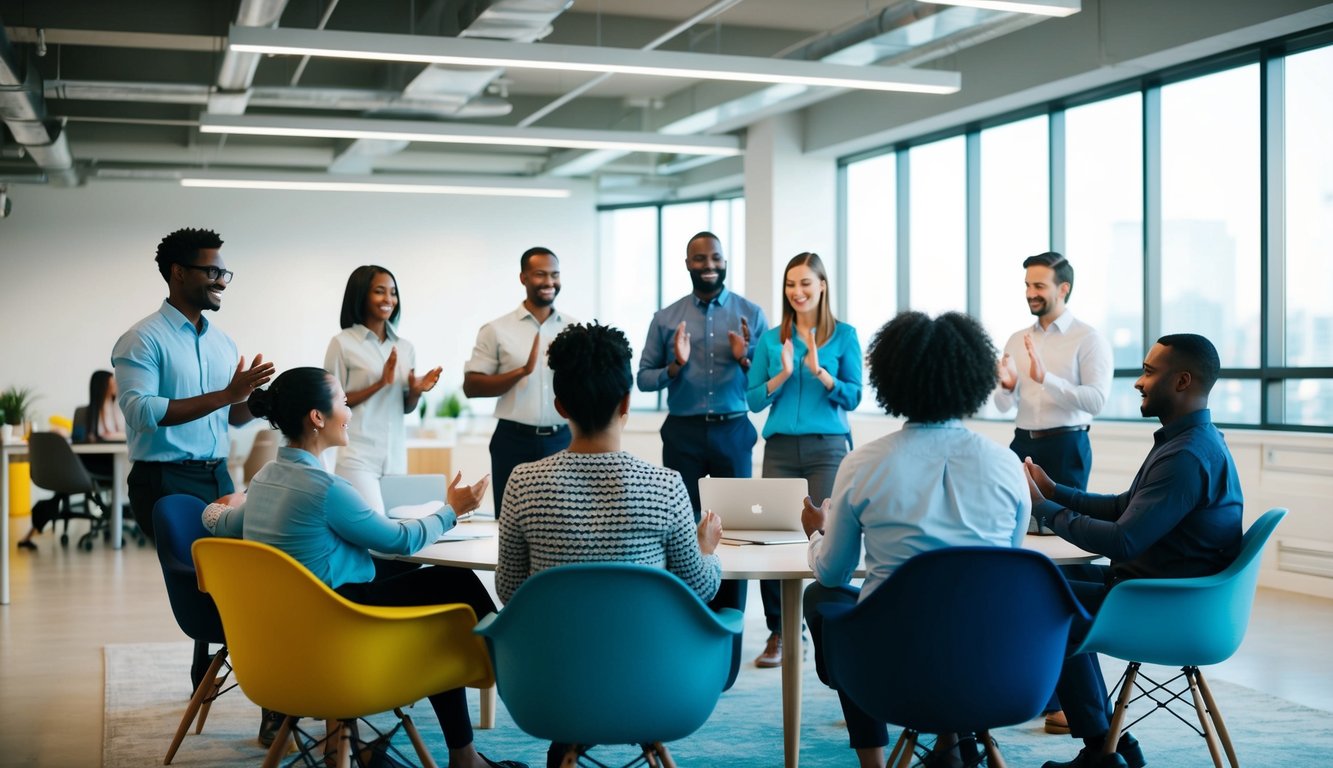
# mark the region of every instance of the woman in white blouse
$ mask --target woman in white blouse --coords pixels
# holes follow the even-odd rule
[[[406,473],[406,457],[404,415],[415,409],[423,392],[429,391],[437,384],[442,368],[435,367],[419,378],[416,374],[414,345],[397,335],[396,326],[402,310],[396,280],[390,271],[377,265],[365,265],[351,272],[346,287],[340,315],[341,332],[330,341],[323,366],[342,385],[354,414],[348,445],[339,450],[334,473],[348,480],[374,509],[385,511],[378,481],[385,475]]]

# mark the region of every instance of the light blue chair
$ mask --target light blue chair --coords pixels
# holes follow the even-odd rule
[[[1225,570],[1211,576],[1176,579],[1132,579],[1117,584],[1107,595],[1077,653],[1100,653],[1130,662],[1112,695],[1119,690],[1104,753],[1113,752],[1122,732],[1159,709],[1166,709],[1189,726],[1190,720],[1171,710],[1169,704],[1184,700],[1185,688],[1176,691],[1168,687],[1182,679],[1187,686],[1201,728],[1193,729],[1206,740],[1215,768],[1222,768],[1219,742],[1233,768],[1240,768],[1220,712],[1199,667],[1224,661],[1237,651],[1248,625],[1264,545],[1288,510],[1279,508],[1267,511],[1245,532],[1238,557]],[[1181,674],[1160,684],[1141,672],[1141,663],[1181,667]],[[1144,698],[1151,699],[1155,707],[1126,725],[1128,705]]]
[[[1055,687],[1067,647],[1070,628],[1074,618],[1089,619],[1054,564],[1046,556],[1030,550],[995,547],[952,547],[920,553],[895,570],[879,588],[855,605],[822,604],[817,607],[824,619],[821,651],[830,683],[872,717],[905,728],[889,757],[887,765],[905,768],[913,761],[919,734],[976,734],[979,749],[972,760],[986,759],[990,766],[1005,765],[989,729],[1026,722],[1039,715]]]
[[[659,760],[664,767],[674,765],[664,743],[689,736],[709,719],[730,672],[733,637],[742,631],[743,614],[730,608],[714,613],[676,576],[659,568],[627,563],[589,563],[548,568],[527,579],[499,613],[487,616],[475,627],[490,649],[499,695],[519,728],[535,738],[569,745],[562,766],[577,766],[583,753],[595,745],[632,744],[641,746],[641,755],[632,762]]]

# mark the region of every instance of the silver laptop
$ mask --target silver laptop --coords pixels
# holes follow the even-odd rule
[[[424,474],[420,475],[387,475],[382,477],[380,481],[382,496],[386,513],[396,507],[410,507],[434,501],[447,502],[448,477],[441,474]],[[457,517],[461,521],[471,517],[472,512]]]
[[[808,494],[807,480],[798,478],[724,478],[704,477],[699,480],[700,504],[703,509],[710,509],[721,517],[724,541],[763,544],[801,543],[807,540],[801,524],[801,515],[804,499]]]

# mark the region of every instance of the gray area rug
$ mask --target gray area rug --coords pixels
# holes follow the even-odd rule
[[[191,647],[187,642],[106,646],[104,768],[137,768],[160,764],[189,697],[188,681]],[[782,765],[780,673],[746,666],[732,690],[723,695],[710,721],[692,737],[669,745],[679,765],[778,768]],[[1333,754],[1333,715],[1218,680],[1212,688],[1226,719],[1241,765],[1247,768],[1285,768],[1306,764]],[[203,733],[186,737],[172,764],[186,768],[220,768],[224,766],[258,766],[264,753],[255,742],[260,712],[237,688],[215,702]],[[801,765],[808,768],[857,765],[849,749],[836,695],[817,681],[812,663],[805,664]],[[1152,768],[1191,768],[1211,765],[1204,741],[1171,716],[1158,714],[1134,728]],[[1006,761],[1016,768],[1036,768],[1048,759],[1068,760],[1078,749],[1070,738],[1043,734],[1039,721],[996,731]],[[534,768],[543,767],[546,745],[518,731],[501,705],[495,730],[476,732],[477,747],[491,758],[522,760]],[[440,766],[447,765],[443,740],[431,707],[423,700],[409,711]],[[594,753],[605,763],[623,764],[633,756],[627,747],[601,747]],[[400,734],[395,743],[411,756],[406,737]],[[476,716],[477,692],[468,691]]]

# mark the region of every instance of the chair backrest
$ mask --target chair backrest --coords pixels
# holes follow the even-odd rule
[[[1109,591],[1079,651],[1095,651],[1126,660],[1175,666],[1216,664],[1230,657],[1238,648],[1247,629],[1261,561],[1262,549],[1288,510],[1277,507],[1266,512],[1244,534],[1239,554],[1227,568],[1211,576],[1175,579],[1134,579],[1121,582]]]
[[[200,499],[184,494],[172,494],[158,500],[153,511],[156,548],[173,614],[182,631],[192,639],[214,643],[225,643],[221,620],[211,596],[199,590],[191,549],[193,541],[210,536],[201,519],[201,514],[206,504]]]
[[[260,542],[208,537],[196,541],[192,548],[200,588],[213,596],[223,622],[233,671],[247,698],[268,709],[326,719],[345,719],[401,707],[428,695],[463,686],[486,687],[493,681],[483,642],[472,633],[476,620],[471,608],[465,604],[401,607],[379,607],[354,604],[337,594],[286,553]]]
[[[277,430],[263,429],[256,433],[249,453],[243,465],[243,481],[247,485],[258,471],[265,465],[276,458],[279,445]]]
[[[95,442],[95,435],[90,436],[87,429],[86,416],[88,409],[88,405],[76,407],[72,421],[70,440],[74,443]]]
[[[561,566],[541,571],[525,581],[502,611],[480,622],[476,631],[485,637],[495,665],[499,694],[518,727],[536,738],[568,743],[605,744],[666,742],[682,738],[697,730],[712,712],[728,678],[733,637],[741,629],[741,613],[731,610],[714,613],[677,577],[663,569],[628,563],[592,563]]]
[[[92,479],[65,437],[53,432],[34,432],[29,437],[29,457],[32,482],[39,487],[60,494],[72,494],[87,493],[95,490]]]
[[[1036,551],[995,547],[955,547],[923,552],[900,566],[882,585],[848,611],[825,611],[823,655],[833,685],[873,716],[893,724],[931,733],[977,731],[1024,722],[1040,713],[1054,689],[1065,654],[1070,625],[1075,616],[1087,617],[1051,560]]]

